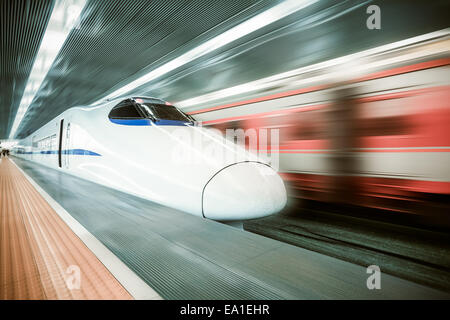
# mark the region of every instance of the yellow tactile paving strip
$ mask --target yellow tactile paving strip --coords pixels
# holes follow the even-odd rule
[[[0,299],[133,299],[130,295],[98,259],[72,231],[34,188],[12,162],[4,157],[0,164]],[[80,277],[76,278],[78,267]]]

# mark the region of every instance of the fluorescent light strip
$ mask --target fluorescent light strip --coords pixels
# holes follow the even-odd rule
[[[398,62],[399,58],[411,59],[420,57],[421,53],[415,52],[398,58],[384,59],[380,61],[362,65],[358,64],[359,59],[403,48],[407,46],[434,39],[450,35],[450,28],[422,35],[396,42],[330,60],[278,74],[214,92],[173,103],[182,109],[190,106],[197,105],[237,95],[281,85],[287,81],[290,85],[294,84],[292,77],[296,77],[313,71],[329,69],[326,74],[297,80],[295,83],[296,86],[306,85],[310,83],[321,81],[334,77],[337,79],[341,76],[348,77],[364,71],[370,68],[380,67],[389,63]],[[340,66],[342,67],[336,70],[332,69]]]
[[[319,0],[287,0],[251,18],[208,41],[174,59],[167,63],[155,69],[111,93],[92,103],[93,106],[107,99],[111,99],[122,95],[177,68],[189,62],[215,50],[228,44],[238,39],[270,24],[306,7],[318,1]]]
[[[50,18],[38,52],[27,82],[9,137],[13,138],[23,118],[47,74],[70,32],[76,25],[79,21],[80,14],[87,0],[57,0]]]
[[[12,147],[18,143],[18,140],[10,139],[2,139],[0,142],[0,149],[3,148],[7,149],[11,149]]]

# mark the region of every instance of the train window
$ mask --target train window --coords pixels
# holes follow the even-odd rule
[[[403,116],[381,117],[363,119],[359,121],[358,132],[360,136],[376,136],[399,135],[405,135],[411,132],[411,126],[408,121],[408,117]]]
[[[191,118],[175,107],[171,105],[151,103],[143,103],[139,105],[141,105],[142,109],[146,112],[148,117],[154,118],[158,121],[159,120],[168,120],[188,122],[192,122],[192,118]]]
[[[109,118],[112,119],[140,119],[144,118],[137,109],[133,102],[127,101],[125,101],[113,108],[109,114]]]
[[[286,124],[291,124],[291,129],[289,133],[289,140],[321,140],[326,139],[326,127],[324,124],[323,112],[320,110],[312,111],[300,112],[293,114],[289,115],[285,118]]]

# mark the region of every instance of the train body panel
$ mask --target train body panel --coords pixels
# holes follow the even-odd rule
[[[107,116],[120,100],[92,108],[75,107],[66,111],[20,142],[15,152],[17,156],[63,171],[67,173],[163,204],[199,216],[209,217],[203,213],[203,190],[211,178],[218,172],[232,164],[244,162],[251,166],[261,165],[264,161],[247,152],[238,146],[230,147],[221,136],[207,129],[190,125],[159,125],[151,121],[142,126],[142,121],[136,119],[124,120],[122,125],[115,122]],[[223,211],[224,202],[215,206],[221,210],[218,214],[210,211],[212,218],[218,220],[242,220],[270,214],[266,209],[251,208],[237,213]],[[283,185],[278,191],[282,196],[275,200],[277,208],[282,208],[286,204],[285,190]],[[218,190],[237,188],[238,179],[219,186]],[[228,153],[228,157],[209,151],[212,147]],[[246,191],[242,189],[241,202],[245,202]],[[276,172],[270,168],[272,175],[279,178]],[[59,155],[59,144],[61,144],[61,155]],[[267,184],[267,189],[273,188]],[[23,148],[23,152],[16,151]],[[216,201],[210,199],[209,203]]]

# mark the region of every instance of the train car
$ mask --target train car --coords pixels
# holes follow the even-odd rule
[[[407,214],[431,215],[440,212],[441,222],[449,221],[447,211],[450,192],[450,78],[449,37],[447,31],[444,36],[429,41],[413,43],[387,49],[374,50],[301,69],[279,77],[283,80],[262,79],[260,92],[240,94],[238,98],[224,97],[222,101],[208,101],[208,95],[195,99],[199,107],[189,112],[206,125],[223,131],[231,128],[280,129],[280,148],[258,151],[278,154],[281,174],[291,186],[290,192],[293,197],[327,203],[343,203]],[[220,91],[209,94],[212,98],[220,96]],[[255,81],[251,86],[257,90],[259,82]],[[275,89],[271,89],[271,80]],[[358,69],[359,73],[351,73]]]
[[[220,135],[198,125],[191,116],[185,114],[171,104],[159,99],[144,97],[135,97],[124,99],[118,99],[93,107],[76,107],[69,109],[18,143],[13,150],[13,155],[98,183],[195,215],[219,221],[236,221],[261,217],[279,212],[285,205],[287,200],[285,187],[281,178],[269,164],[234,144],[230,144]]]

